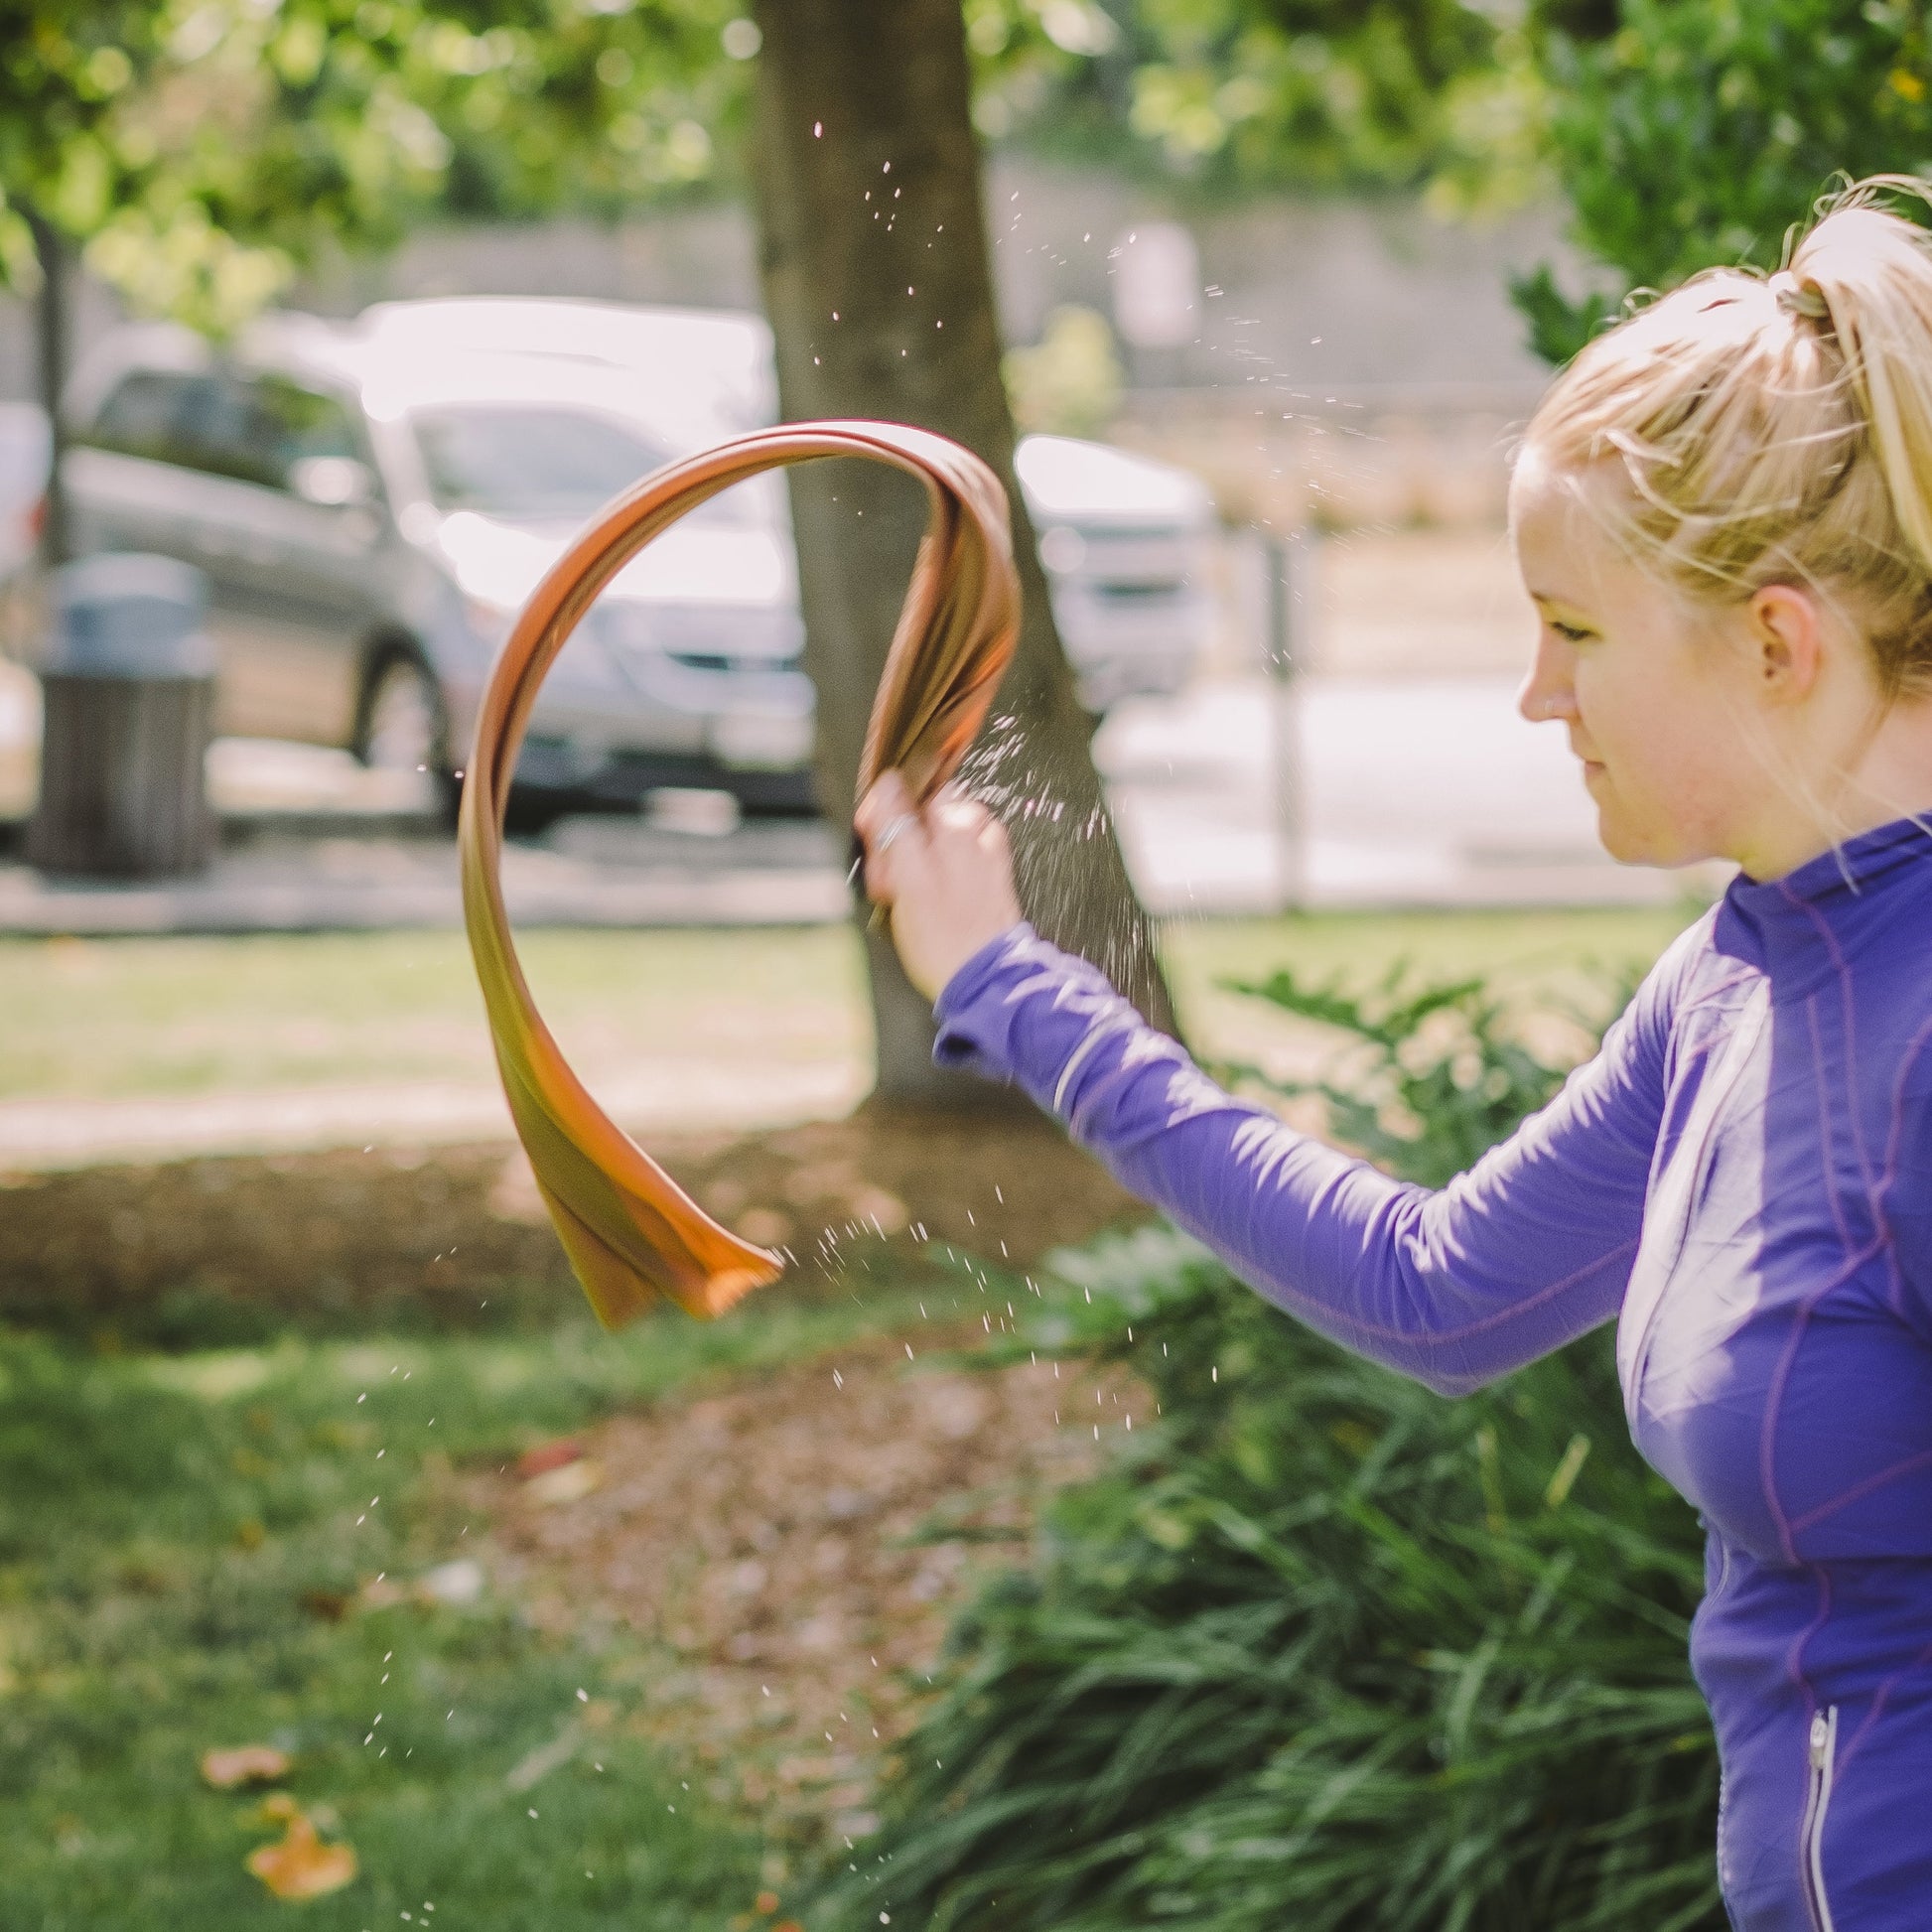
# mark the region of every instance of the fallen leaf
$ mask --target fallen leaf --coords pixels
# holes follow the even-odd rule
[[[483,1595],[487,1581],[482,1565],[473,1559],[459,1558],[435,1567],[421,1576],[416,1587],[419,1600],[456,1607],[466,1607],[477,1602]]]
[[[489,1190],[486,1200],[486,1211],[496,1220],[518,1225],[549,1226],[549,1215],[527,1157],[520,1149],[505,1161]]]
[[[874,1221],[880,1233],[889,1236],[901,1232],[908,1223],[909,1217],[905,1204],[896,1195],[876,1186],[866,1185],[850,1198],[850,1205],[855,1216],[861,1221]]]
[[[781,1901],[777,1892],[765,1890],[759,1893],[755,1902],[756,1909],[759,1913],[768,1915],[776,1912]]]
[[[528,1480],[579,1460],[586,1454],[583,1444],[568,1440],[560,1440],[532,1447],[520,1455],[516,1464],[516,1473],[520,1479]]]
[[[286,1776],[293,1762],[287,1753],[268,1745],[245,1745],[236,1747],[210,1749],[201,1758],[200,1769],[205,1781],[216,1790],[232,1790],[251,1783],[274,1782]]]
[[[287,1900],[304,1900],[323,1896],[342,1888],[356,1876],[358,1867],[355,1853],[345,1844],[325,1845],[319,1837],[315,1823],[288,1798],[263,1807],[286,1821],[282,1840],[256,1849],[245,1861],[246,1867],[276,1897]]]
[[[552,1468],[525,1481],[524,1494],[538,1504],[548,1506],[578,1501],[592,1492],[602,1483],[602,1467],[596,1460],[585,1458]]]
[[[782,1211],[760,1206],[752,1206],[743,1210],[734,1221],[734,1231],[753,1245],[775,1248],[784,1246],[798,1238],[793,1219]]]

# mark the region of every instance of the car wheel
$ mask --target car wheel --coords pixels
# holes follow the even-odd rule
[[[568,791],[513,782],[505,802],[503,831],[511,837],[534,838],[543,836],[561,819],[595,801],[582,800]]]
[[[723,788],[731,792],[746,817],[810,818],[820,815],[813,772],[808,770],[733,771],[722,779]]]
[[[372,770],[425,774],[439,816],[453,822],[460,793],[448,753],[448,725],[441,694],[427,668],[417,658],[397,655],[386,659],[375,672],[364,699],[358,754],[363,764]]]

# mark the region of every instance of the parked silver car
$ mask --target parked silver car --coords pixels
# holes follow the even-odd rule
[[[503,354],[466,345],[455,331],[419,343],[289,315],[261,324],[225,358],[186,332],[157,324],[119,332],[75,378],[68,487],[80,546],[155,551],[199,564],[210,577],[210,627],[220,652],[219,730],[348,747],[372,763],[449,773],[468,741],[486,670],[516,611],[584,518],[613,494],[678,454],[745,426],[667,371],[657,378],[565,354]],[[807,804],[813,694],[797,663],[802,641],[790,549],[775,486],[752,483],[687,516],[621,575],[565,650],[541,692],[518,773],[526,788],[635,796],[657,784],[710,784],[735,791],[747,805]],[[717,319],[673,316],[666,323],[710,336]]]
[[[371,763],[448,775],[468,743],[483,679],[514,614],[589,512],[666,460],[774,418],[769,331],[754,316],[550,300],[470,298],[381,304],[346,326],[289,314],[262,322],[226,356],[169,325],[121,330],[80,369],[69,397],[73,445],[66,478],[81,546],[156,551],[199,564],[210,577],[210,626],[220,651],[219,730],[346,747]],[[718,786],[753,808],[808,805],[813,696],[799,665],[802,631],[782,481],[769,476],[736,486],[666,532],[613,583],[559,659],[540,695],[517,773],[521,795],[634,797],[663,784]],[[1018,460],[1064,636],[1090,705],[1184,684],[1212,627],[1205,562],[1213,511],[1203,486],[1182,472],[1086,442],[1030,437]]]
[[[1175,694],[1187,684],[1211,640],[1216,621],[1209,549],[1217,520],[1210,493],[1199,480],[1180,469],[1089,441],[1037,434],[1021,440],[1015,464],[1047,577],[1057,628],[1087,708],[1101,714],[1124,696]]]

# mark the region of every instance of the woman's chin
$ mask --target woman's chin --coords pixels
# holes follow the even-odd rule
[[[1598,841],[1611,859],[1621,865],[1637,867],[1674,868],[1693,863],[1700,855],[1685,848],[1682,841],[1658,833],[1657,828],[1639,827],[1620,822],[1612,810],[1598,809]]]

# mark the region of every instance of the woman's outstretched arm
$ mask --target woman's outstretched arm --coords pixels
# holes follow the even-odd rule
[[[1450,1394],[1473,1388],[1560,1346],[1616,1313],[1634,1255],[1663,1106],[1665,1030],[1657,975],[1553,1103],[1444,1190],[1401,1183],[1231,1096],[1204,1076],[1178,1044],[1146,1025],[1096,969],[1049,946],[1019,919],[999,831],[972,805],[954,800],[913,817],[891,791],[862,812],[874,895],[895,905],[895,931],[915,980],[939,984],[937,1052],[947,1063],[1018,1084],[1134,1190],[1209,1246],[1265,1298],[1349,1348]]]

